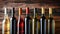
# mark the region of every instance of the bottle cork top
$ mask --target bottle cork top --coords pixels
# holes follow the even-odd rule
[[[5,16],[7,13],[7,9],[8,8],[4,7]]]
[[[52,14],[52,8],[49,8],[49,14]]]
[[[19,8],[19,15],[23,14],[22,13],[22,8]]]
[[[26,7],[26,14],[29,14],[29,7]]]
[[[13,6],[13,14],[15,14],[15,8]]]
[[[46,13],[44,12],[44,8],[42,6],[42,14]]]
[[[34,19],[37,14],[37,8],[34,8]]]

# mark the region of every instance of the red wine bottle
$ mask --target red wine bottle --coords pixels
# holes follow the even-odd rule
[[[22,12],[22,8],[19,8],[19,13],[18,24],[18,33],[20,34],[24,34],[24,27],[25,29],[24,25],[24,21],[22,17],[21,18]]]
[[[29,13],[29,7],[26,7],[26,13],[25,24],[25,32],[26,30],[25,34],[30,34],[31,30],[30,32],[30,25],[31,19]]]
[[[49,8],[49,14],[48,25],[48,34],[55,34],[55,29],[54,31],[55,27],[55,22],[52,15],[52,8]]]
[[[17,34],[17,21],[15,15],[15,8],[12,8],[12,17],[10,21],[11,21],[11,23],[10,26],[11,24],[10,29],[10,34]]]
[[[41,34],[46,34],[46,19],[44,9],[42,6],[42,13],[40,21],[41,25]]]

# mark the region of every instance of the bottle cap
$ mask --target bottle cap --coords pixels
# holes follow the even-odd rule
[[[29,7],[26,7],[26,14],[29,14]]]
[[[49,8],[49,14],[52,14],[52,8]]]
[[[42,6],[42,14],[46,13],[44,12],[44,8]]]
[[[5,16],[7,13],[7,9],[8,8],[4,7]]]
[[[23,14],[22,13],[22,8],[19,8],[19,15]]]
[[[37,8],[34,8],[34,19],[35,17],[37,14],[36,15],[37,11]]]

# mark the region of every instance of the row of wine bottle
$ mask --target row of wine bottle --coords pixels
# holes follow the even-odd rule
[[[42,6],[41,11],[42,9],[41,14],[41,18],[39,19],[37,19],[38,15],[37,17],[37,8],[34,8],[34,13],[32,14],[34,14],[33,18],[30,17],[29,12],[29,7],[26,7],[26,16],[24,20],[21,16],[22,14],[22,8],[19,8],[18,15],[19,13],[18,20],[16,19],[15,14],[15,8],[12,8],[12,12],[11,10],[12,14],[11,18],[9,18],[7,13],[7,9],[8,8],[4,7],[4,13],[5,11],[4,15],[4,19],[2,23],[2,34],[51,34],[55,34],[55,20],[53,19],[52,12],[52,8],[49,8],[49,13],[48,26],[48,33],[47,33],[46,29],[47,29],[46,25],[47,27],[47,22],[44,9]],[[23,15],[23,17],[24,17],[24,16]]]

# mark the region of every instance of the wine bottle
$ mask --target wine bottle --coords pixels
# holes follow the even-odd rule
[[[24,34],[24,27],[25,29],[24,25],[24,21],[22,17],[21,18],[22,12],[22,8],[19,8],[19,13],[18,24],[18,33],[20,34]]]
[[[41,28],[41,34],[46,34],[46,19],[44,9],[42,6],[42,12],[40,13],[42,13],[40,21],[41,23],[40,22]]]
[[[52,8],[49,8],[49,14],[48,25],[48,34],[54,34],[55,24],[55,22],[52,15]]]
[[[11,13],[12,17],[10,20],[11,24],[10,22],[10,34],[17,34],[17,21],[15,15],[15,8],[12,8],[12,15]]]
[[[4,13],[5,11],[4,18],[2,25],[2,34],[10,34],[10,20],[7,13],[7,9],[8,8],[4,7]]]
[[[31,19],[29,13],[29,7],[26,7],[26,13],[25,24],[25,34],[31,34],[31,31],[30,29],[31,25],[30,27]]]
[[[34,8],[34,16],[32,20],[32,34],[38,34],[38,24],[37,13],[37,8]]]

